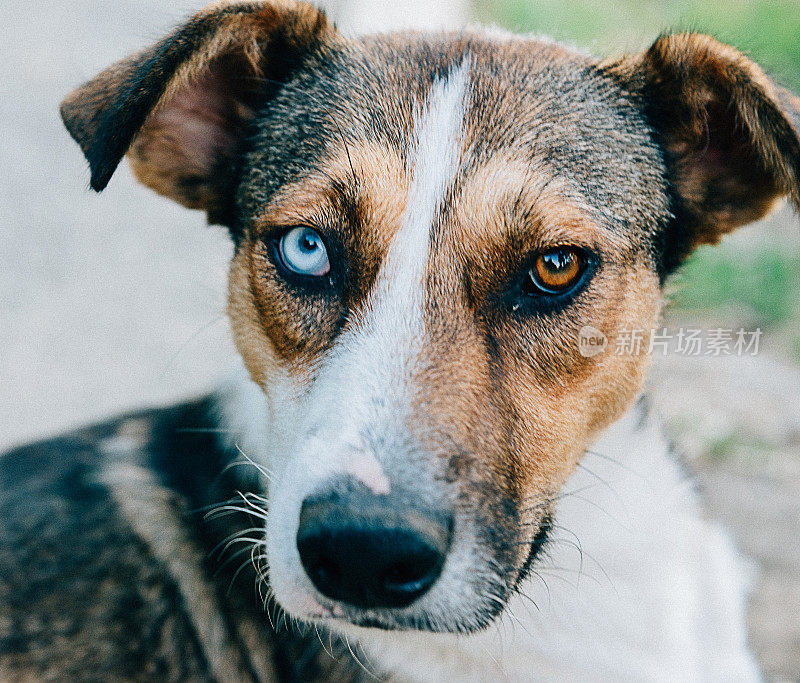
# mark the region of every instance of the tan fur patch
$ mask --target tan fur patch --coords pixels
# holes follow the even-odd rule
[[[261,344],[267,343],[285,361],[296,365],[312,365],[318,354],[328,346],[345,311],[356,311],[365,301],[389,243],[399,227],[405,207],[409,181],[398,153],[369,142],[362,144],[349,144],[347,149],[319,164],[317,170],[297,182],[282,189],[263,211],[234,262],[231,279],[232,314],[243,320],[254,314],[260,325]],[[310,296],[299,294],[288,287],[277,271],[270,252],[270,243],[285,230],[300,225],[315,228],[330,245],[336,244],[342,253],[330,253],[331,258],[348,264],[347,283],[341,287]],[[253,336],[252,323],[247,322],[249,338]]]
[[[271,381],[277,377],[284,364],[260,322],[261,318],[257,307],[252,289],[251,265],[250,256],[246,250],[240,250],[232,261],[229,276],[229,291],[228,314],[232,328],[234,341],[248,371],[255,382],[262,387],[268,387]]]
[[[299,225],[318,226],[322,229],[346,232],[359,228],[374,235],[374,241],[385,250],[399,226],[405,207],[409,181],[408,174],[397,151],[370,141],[357,141],[335,149],[329,157],[319,162],[315,170],[296,183],[285,186],[272,200],[255,223],[257,233],[274,226],[289,227]],[[345,224],[342,220],[343,191],[350,203],[358,206],[358,225]]]

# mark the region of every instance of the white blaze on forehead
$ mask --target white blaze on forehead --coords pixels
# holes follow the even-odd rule
[[[426,100],[416,112],[409,143],[408,166],[411,178],[406,207],[400,227],[393,237],[366,303],[364,315],[356,321],[351,329],[343,333],[323,365],[315,390],[323,403],[333,397],[346,398],[337,405],[338,420],[327,418],[329,426],[336,429],[336,439],[361,448],[360,435],[366,426],[384,433],[391,431],[391,420],[401,420],[404,409],[410,407],[412,392],[410,380],[425,332],[424,315],[425,272],[430,255],[431,232],[448,191],[456,177],[462,154],[464,113],[468,87],[469,64],[466,60],[445,77],[434,82]],[[375,403],[381,403],[392,418],[376,414]]]
[[[457,174],[462,153],[464,116],[468,85],[469,64],[465,61],[445,77],[434,82],[427,98],[416,113],[409,148],[408,164],[411,180],[405,212],[400,227],[392,239],[365,307],[365,314],[341,335],[334,348],[324,361],[316,382],[308,416],[316,428],[322,423],[335,433],[336,441],[349,444],[351,451],[360,449],[360,435],[366,426],[389,429],[370,407],[376,400],[393,406],[393,416],[399,417],[398,410],[409,406],[411,369],[424,335],[424,280],[430,249],[431,232],[445,197]]]
[[[428,259],[431,230],[446,193],[456,176],[461,158],[463,139],[462,133],[469,72],[469,64],[465,61],[444,79],[437,80],[433,85],[427,101],[415,116],[409,163],[411,182],[403,221],[388,250],[373,292],[373,305],[389,302],[382,301],[387,295],[396,296],[410,308],[419,309],[422,303],[422,287],[425,268]]]
[[[377,461],[365,468],[363,456],[370,446],[361,442],[366,428],[388,437],[406,431],[402,424],[405,410],[411,407],[413,366],[424,337],[424,290],[426,266],[429,258],[431,233],[445,197],[457,174],[462,154],[464,113],[468,87],[469,63],[465,61],[445,77],[434,82],[428,95],[416,113],[409,143],[408,166],[411,179],[405,212],[400,227],[392,239],[365,307],[365,313],[341,334],[334,347],[322,360],[313,388],[306,401],[307,448],[320,441],[326,444],[326,458],[315,458],[313,465],[318,476],[357,469],[376,489],[388,487]],[[381,461],[380,454],[371,454]]]

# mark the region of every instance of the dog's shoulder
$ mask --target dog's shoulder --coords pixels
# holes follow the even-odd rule
[[[0,458],[0,676],[4,678],[80,677],[91,671],[101,677],[112,672],[125,677],[151,676],[203,678],[210,671],[199,640],[183,606],[181,593],[170,570],[141,537],[122,510],[108,476],[116,470],[146,470],[158,438],[151,431],[169,415],[153,412],[134,415],[15,449]],[[173,520],[178,518],[177,497],[168,503]]]
[[[315,632],[305,635],[272,627],[284,619],[280,612],[267,616],[258,596],[249,552],[236,562],[226,562],[240,546],[222,555],[220,541],[252,528],[252,519],[231,509],[209,521],[205,513],[246,489],[247,480],[234,475],[243,468],[229,466],[232,457],[220,421],[220,395],[189,403],[135,413],[11,450],[0,457],[0,680],[55,679],[180,680],[355,680],[360,674],[351,657],[338,657],[343,648],[331,638],[337,657],[329,656]]]

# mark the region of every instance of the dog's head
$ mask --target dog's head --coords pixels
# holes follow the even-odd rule
[[[780,196],[800,197],[799,103],[742,54],[703,35],[666,35],[641,54],[606,63],[541,40],[475,32],[435,35],[401,34],[347,40],[309,4],[275,1],[215,5],[156,45],[112,67],[69,96],[62,108],[63,119],[90,161],[93,189],[103,189],[126,152],[141,182],[228,227],[237,246],[230,275],[230,311],[236,342],[252,377],[269,397],[270,437],[264,452],[247,454],[271,469],[266,545],[271,585],[279,604],[293,616],[393,628],[469,631],[483,627],[501,611],[545,541],[558,493],[589,444],[628,407],[644,381],[646,354],[580,353],[579,330],[590,325],[612,338],[625,329],[651,330],[659,318],[663,279],[696,247],[763,215]]]

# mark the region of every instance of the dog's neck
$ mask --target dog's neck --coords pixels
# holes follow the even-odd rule
[[[748,582],[746,568],[721,527],[703,518],[691,481],[664,434],[660,421],[641,398],[586,454],[562,491],[546,551],[500,618],[484,632],[470,636],[408,631],[384,631],[331,624],[332,631],[359,645],[365,665],[376,672],[411,680],[559,679],[626,680],[757,680],[757,667],[747,648],[744,616]],[[268,437],[266,403],[260,389],[246,379],[237,379],[222,392],[218,403],[229,442],[249,453],[261,452]]]

